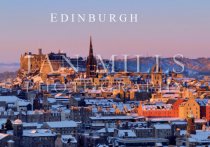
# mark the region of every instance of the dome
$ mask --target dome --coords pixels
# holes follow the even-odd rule
[[[22,120],[18,119],[16,119],[13,124],[22,124]]]

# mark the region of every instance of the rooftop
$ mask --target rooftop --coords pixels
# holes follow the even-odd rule
[[[196,134],[191,134],[190,133],[189,142],[210,142],[210,137],[209,139],[210,134],[210,130],[204,130],[206,131],[200,130],[196,130]],[[185,135],[186,133],[186,131],[185,130],[181,130],[181,135]]]
[[[56,136],[56,133],[55,133],[48,129],[37,129],[35,130],[23,130],[23,136],[33,137],[44,136]]]
[[[12,123],[15,124],[22,124],[22,120],[18,119],[17,119]]]
[[[15,103],[19,98],[15,96],[0,96],[0,101],[5,101],[7,103]]]
[[[0,133],[0,140],[1,140],[6,137],[10,135],[8,134]]]
[[[47,125],[52,128],[60,128],[73,127],[77,127],[77,123],[74,121],[56,121],[54,122],[46,122]]]
[[[156,124],[154,125],[155,129],[171,129],[171,126],[168,124]]]
[[[121,120],[134,119],[134,117],[130,116],[99,116],[97,117],[90,117],[91,120],[117,120],[117,119]]]

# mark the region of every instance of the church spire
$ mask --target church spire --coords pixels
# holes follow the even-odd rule
[[[93,52],[92,39],[90,35],[90,44],[89,51],[89,55],[93,55]]]
[[[93,52],[92,39],[90,35],[90,43],[89,50],[89,54],[87,58],[87,60],[86,64],[87,62],[86,67],[86,77],[91,78],[97,77],[96,76],[96,70],[97,64],[96,59],[93,54]]]

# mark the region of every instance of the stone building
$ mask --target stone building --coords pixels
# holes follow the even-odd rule
[[[179,117],[179,110],[180,112],[179,107],[183,102],[185,100],[181,99],[177,99],[173,104],[164,104],[160,105],[152,104],[148,105],[140,103],[139,107],[138,108],[138,114],[139,116],[152,117]]]
[[[37,54],[32,54],[31,52],[21,55],[20,60],[20,66],[19,75],[30,74],[33,76],[41,74],[40,75],[42,81],[46,82],[49,73],[53,73],[58,71],[61,67],[66,68],[70,68],[74,69],[75,72],[77,68],[78,70],[86,68],[85,67],[85,60],[82,60],[84,59],[80,57],[78,58],[73,58],[67,57],[66,53],[62,53],[59,49],[59,52],[57,53],[42,54],[42,49],[39,49],[39,53]]]
[[[43,126],[42,127],[42,128],[49,129],[53,130],[54,132],[59,133],[66,135],[68,135],[72,133],[76,133],[77,131],[77,123],[74,121],[57,121],[53,122],[44,122]]]
[[[155,138],[168,138],[172,136],[172,132],[171,127],[169,124],[155,124],[154,127],[154,132]]]
[[[82,107],[84,106],[80,107],[76,107],[72,106],[71,108],[70,115],[70,119],[77,121],[82,121],[80,122],[86,123],[90,121],[89,117],[93,115],[92,110],[91,108],[87,107]]]
[[[198,99],[196,100],[197,102],[200,106],[200,117],[203,118],[204,118],[208,121],[210,121],[210,100],[208,99]]]
[[[196,119],[200,119],[200,107],[198,103],[196,102],[194,98],[189,98],[188,100],[182,103],[179,107],[179,117],[185,119],[189,116],[188,115],[192,113],[193,115]]]
[[[154,129],[152,128],[135,128],[135,130],[134,130],[137,136],[137,137],[142,138],[150,138],[154,137]]]
[[[20,70],[23,70],[29,72],[36,72],[40,70],[42,63],[42,62],[44,59],[46,55],[45,56],[42,52],[42,49],[37,49],[39,50],[38,54],[33,54],[30,52],[26,53],[22,55],[21,54],[20,61]],[[31,71],[28,71],[29,70]]]
[[[154,65],[151,70],[151,84],[156,87],[160,87],[162,84],[162,80],[163,74],[162,70],[160,66],[160,63],[159,63],[155,65]]]
[[[30,147],[50,147],[55,146],[56,133],[52,132],[51,130],[45,129],[34,129],[32,130],[24,130],[23,132],[21,144],[22,144],[21,147],[28,147],[30,144]]]

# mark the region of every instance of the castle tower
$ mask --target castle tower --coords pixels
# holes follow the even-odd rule
[[[187,119],[187,133],[190,134],[196,134],[196,131],[194,117],[192,111],[191,112],[188,116]]]
[[[159,57],[156,62],[158,62],[152,67],[151,72],[151,84],[156,87],[160,87],[162,84],[162,74],[163,74],[162,70],[160,66],[160,64]]]
[[[89,52],[89,56],[87,57],[86,70],[86,77],[89,78],[95,78],[96,76],[96,72],[97,64],[96,59],[93,54],[93,51],[92,40],[90,36],[90,41]]]

